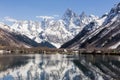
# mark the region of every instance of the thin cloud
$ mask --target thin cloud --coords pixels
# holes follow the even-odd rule
[[[4,21],[15,22],[17,22],[17,20],[12,18],[8,16],[6,16],[5,18],[4,16]]]
[[[59,17],[59,15],[52,15],[55,17]]]
[[[45,19],[54,19],[54,17],[52,16],[36,16],[36,18]]]

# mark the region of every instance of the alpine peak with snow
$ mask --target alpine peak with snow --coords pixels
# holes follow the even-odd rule
[[[67,48],[65,47],[74,49],[85,48],[106,48],[113,49],[120,48],[120,3],[119,3],[113,7],[108,14],[105,14],[101,17],[96,20],[90,22],[89,24],[85,25],[83,29],[71,40],[67,42],[63,45],[60,47],[65,48]]]
[[[83,27],[92,21],[97,20],[98,17],[93,15],[88,16],[84,13],[86,12],[83,12],[79,15],[74,12],[70,9],[67,9],[64,15],[63,14],[63,18],[62,18],[65,23],[65,26],[67,30],[71,33],[72,33],[73,37],[74,36],[80,32],[83,28]]]
[[[70,40],[71,39],[81,31],[84,27],[86,25],[92,21],[94,21],[98,19],[99,18],[93,15],[88,16],[83,12],[79,15],[74,12],[70,9],[67,9],[64,14],[62,18],[60,19],[54,19],[54,17],[40,16],[36,16],[39,18],[43,18],[43,20],[41,21],[34,21],[22,20],[9,19],[9,17],[5,17],[8,18],[6,19],[10,21],[12,20],[13,23],[7,27],[5,28],[2,26],[0,26],[2,29],[6,29],[10,31],[11,32],[13,32],[19,34],[24,35],[38,43],[42,43],[46,42],[58,48],[64,43]]]

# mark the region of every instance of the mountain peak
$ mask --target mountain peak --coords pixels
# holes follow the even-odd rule
[[[119,3],[113,7],[110,12],[110,14],[119,14],[120,12],[120,3]]]
[[[74,13],[76,12],[73,12],[69,7],[65,12],[63,16],[63,19],[69,18],[70,19],[73,17],[78,16]]]
[[[120,2],[118,3],[116,8],[118,13],[120,13]]]
[[[69,8],[64,12],[67,13],[73,13],[72,9],[70,8]]]
[[[79,15],[81,19],[87,17],[87,16],[84,11]]]
[[[112,8],[111,9],[107,16],[107,17],[104,23],[103,24],[105,25],[109,23],[110,22],[114,22],[116,19],[117,21],[117,19],[120,15],[120,3],[117,4]]]

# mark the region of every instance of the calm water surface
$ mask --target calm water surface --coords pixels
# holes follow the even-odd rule
[[[1,55],[0,58],[0,80],[120,80],[120,56],[112,56],[90,55],[59,55],[61,54],[49,55],[32,54],[30,55]]]

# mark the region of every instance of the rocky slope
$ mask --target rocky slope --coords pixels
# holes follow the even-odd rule
[[[4,46],[19,47],[30,47],[30,45],[26,44],[25,43],[18,40],[13,37],[9,32],[5,31],[2,29],[0,29],[0,45],[1,47]],[[18,36],[17,34],[16,36]]]

